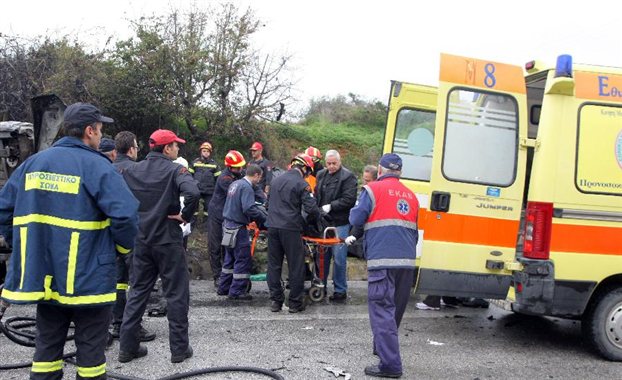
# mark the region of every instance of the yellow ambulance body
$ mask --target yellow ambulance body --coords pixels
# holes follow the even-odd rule
[[[622,69],[573,64],[570,56],[559,56],[556,67],[546,67],[532,61],[523,68],[496,62],[442,54],[439,88],[392,82],[383,152],[398,152],[404,161],[402,179],[417,195],[421,203],[420,217],[419,268],[417,293],[510,300],[512,310],[522,313],[581,319],[585,332],[597,350],[610,360],[622,360]]]

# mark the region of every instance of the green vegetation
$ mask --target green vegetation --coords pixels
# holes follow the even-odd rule
[[[311,101],[309,109],[300,123],[292,125],[283,125],[273,124],[265,128],[262,132],[268,156],[280,166],[285,167],[292,156],[303,151],[310,145],[320,149],[323,155],[328,149],[335,149],[339,151],[344,165],[355,172],[359,177],[365,164],[376,164],[381,156],[386,110],[385,105],[377,101],[371,102],[362,100],[350,93],[349,98],[342,96]]]

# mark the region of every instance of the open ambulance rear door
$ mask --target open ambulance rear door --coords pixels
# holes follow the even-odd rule
[[[511,282],[511,268],[514,262],[524,191],[527,135],[527,105],[525,79],[521,67],[488,61],[442,54],[434,139],[434,154],[431,173],[429,210],[425,214],[425,232],[417,288],[418,293],[437,295],[469,296],[485,298],[505,298]]]
[[[420,257],[422,244],[425,239],[425,214],[428,210],[430,189],[430,181],[434,150],[434,136],[438,90],[433,87],[397,81],[392,81],[387,122],[385,131],[383,153],[391,152],[399,154],[403,161],[403,165],[401,178],[403,183],[415,193],[420,205],[418,226],[419,230],[419,241],[417,247],[417,257]]]

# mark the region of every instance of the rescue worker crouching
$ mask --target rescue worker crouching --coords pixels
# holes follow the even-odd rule
[[[128,185],[140,202],[139,212],[140,220],[139,229],[132,261],[133,275],[131,279],[130,290],[121,328],[119,358],[119,362],[126,362],[147,355],[147,348],[139,344],[140,321],[145,310],[151,292],[158,276],[162,279],[162,287],[168,308],[167,317],[169,324],[169,342],[171,354],[171,362],[178,363],[194,355],[188,338],[189,274],[182,242],[182,231],[178,224],[191,221],[199,200],[200,195],[196,182],[185,168],[178,164],[171,162],[178,157],[179,148],[178,143],[186,143],[169,130],[157,130],[150,136],[149,143],[151,150],[146,159],[123,171],[123,175]],[[185,207],[180,211],[180,196],[184,197]]]
[[[235,180],[242,178],[242,169],[247,164],[241,152],[230,150],[225,157],[224,162],[226,167],[218,178],[216,182],[214,193],[208,207],[208,247],[210,258],[210,264],[213,275],[214,286],[217,288],[222,269],[223,252],[222,243],[223,232],[222,228],[223,220],[223,211],[226,200],[228,188]]]
[[[272,313],[281,311],[284,300],[284,293],[281,282],[283,259],[287,258],[289,273],[288,277],[290,290],[289,299],[289,313],[296,313],[304,310],[304,284],[305,274],[304,251],[302,236],[302,232],[306,223],[313,223],[317,221],[320,215],[320,210],[313,197],[310,186],[305,182],[304,178],[309,175],[313,167],[313,161],[308,155],[300,154],[293,159],[289,170],[273,180],[268,197],[268,268],[267,279],[270,295]],[[303,210],[307,215],[306,222],[302,215]]]
[[[219,283],[217,295],[227,295],[230,300],[251,300],[252,296],[247,293],[252,266],[249,234],[246,226],[253,221],[257,223],[260,228],[265,223],[267,216],[264,210],[258,207],[255,201],[255,192],[253,188],[261,179],[263,171],[258,165],[247,165],[245,177],[232,183],[228,191],[223,213],[224,220],[223,225],[223,246],[225,246],[225,256]]]
[[[64,137],[54,143],[52,147],[32,156],[19,166],[0,192],[0,235],[4,235],[14,248],[1,298],[11,303],[37,304],[35,350],[30,379],[62,379],[64,362],[62,357],[68,330],[71,322],[75,325],[75,342],[77,349],[77,379],[106,379],[106,365],[105,350],[112,305],[116,298],[115,253],[126,254],[133,248],[138,224],[138,203],[119,174],[104,155],[97,151],[102,133],[102,123],[113,123],[112,119],[105,116],[92,104],[76,103],[67,107],[64,113]]]

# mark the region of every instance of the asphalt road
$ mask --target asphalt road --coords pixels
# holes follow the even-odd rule
[[[351,282],[347,305],[334,305],[323,303],[310,305],[304,313],[270,312],[267,288],[264,282],[255,283],[252,291],[253,301],[235,304],[215,295],[211,281],[193,281],[191,285],[190,337],[195,356],[181,364],[171,365],[168,347],[166,318],[145,317],[143,325],[159,334],[155,341],[146,343],[150,355],[126,364],[117,362],[118,341],[107,351],[109,371],[147,379],[154,379],[168,375],[211,366],[252,366],[275,370],[286,379],[337,379],[323,368],[328,366],[337,367],[351,374],[353,379],[365,379],[364,366],[377,363],[371,351],[371,339],[366,302],[366,282]],[[400,330],[400,337],[405,379],[622,379],[622,363],[608,362],[586,348],[582,340],[579,322],[517,315],[492,307],[485,309],[460,308],[437,311],[422,311],[414,309],[417,296],[412,297]],[[30,360],[34,349],[19,346],[0,335],[0,365]],[[268,379],[261,375],[230,372],[194,378],[225,379]],[[12,306],[5,317],[17,315],[34,316],[33,306]],[[24,379],[28,377],[28,370],[0,371],[0,379]],[[69,363],[65,368],[65,378],[73,378],[75,371]],[[73,350],[73,343],[68,342],[66,351]]]

